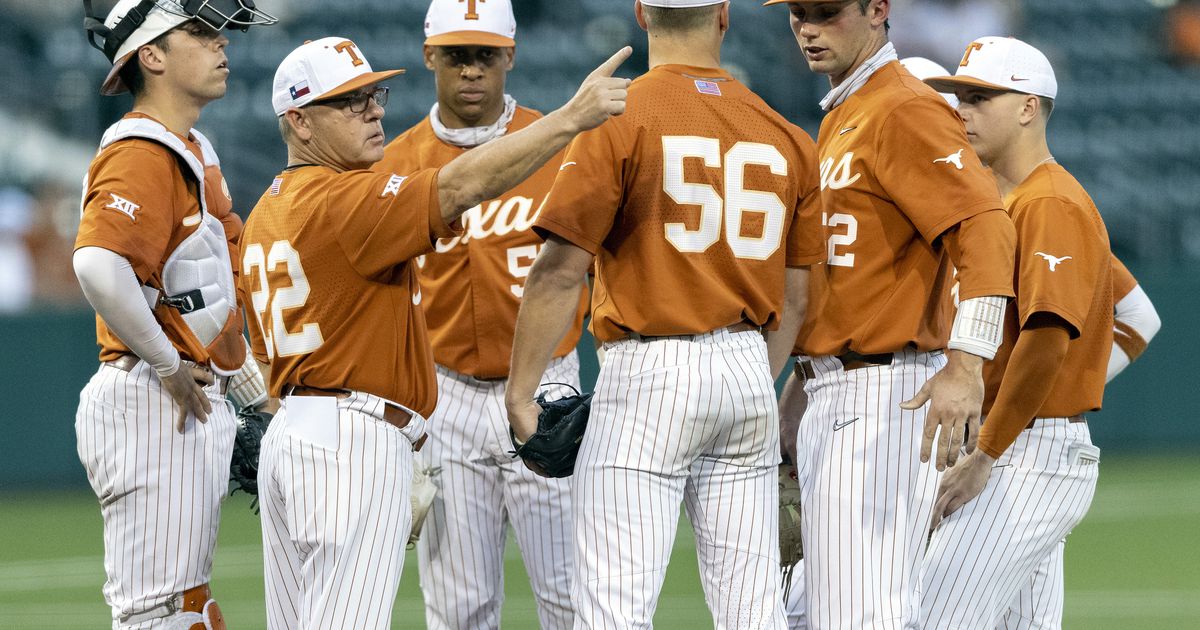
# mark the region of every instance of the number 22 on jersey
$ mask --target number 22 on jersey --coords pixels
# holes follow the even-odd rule
[[[251,300],[269,358],[307,354],[323,345],[323,337],[318,323],[302,323],[298,332],[289,332],[283,316],[284,311],[301,307],[306,303],[310,292],[310,286],[301,263],[299,254],[287,240],[273,242],[268,253],[261,244],[251,244],[246,249],[243,261],[243,273],[250,274],[257,270],[260,290],[251,293]],[[269,287],[268,272],[274,272],[282,263],[292,285],[285,287]],[[263,324],[269,306],[270,308],[270,330]]]
[[[830,229],[827,245],[828,249],[827,264],[833,266],[854,267],[856,254],[845,252],[847,248],[857,240],[858,226],[857,219],[852,215],[844,213],[834,213],[822,212],[822,225]],[[860,179],[861,174],[852,174],[853,152],[848,152],[835,164],[834,158],[828,158],[822,162],[820,167],[821,189],[841,190],[852,185]],[[834,231],[844,228],[839,234]]]
[[[787,208],[776,194],[762,191],[746,190],[744,184],[746,165],[766,165],[774,175],[788,176],[787,159],[772,145],[738,141],[722,158],[719,139],[692,136],[663,136],[662,140],[663,156],[663,189],[677,204],[701,206],[699,228],[690,231],[684,223],[665,223],[665,237],[679,252],[700,254],[720,240],[722,232],[733,254],[742,259],[766,260],[778,250],[782,237]],[[724,197],[708,184],[687,183],[684,179],[684,158],[701,158],[707,168],[724,168]],[[742,235],[743,215],[747,212],[761,213],[763,217],[761,235],[756,237]]]

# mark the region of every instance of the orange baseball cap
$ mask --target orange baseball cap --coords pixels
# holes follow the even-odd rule
[[[516,22],[510,0],[432,0],[425,21],[426,46],[468,46],[515,47]]]

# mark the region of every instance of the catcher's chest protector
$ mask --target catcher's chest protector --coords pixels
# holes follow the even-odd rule
[[[219,166],[219,161],[207,138],[195,130],[190,131],[202,151],[204,163],[200,162],[181,140],[156,121],[145,119],[124,119],[111,126],[102,137],[101,150],[119,141],[130,138],[148,139],[169,148],[187,164],[197,182],[200,211],[196,230],[182,241],[168,256],[162,271],[162,292],[167,296],[176,296],[174,307],[178,310],[190,333],[210,352],[213,369],[227,375],[238,372],[244,360],[244,345],[241,356],[226,356],[223,334],[228,335],[230,326],[236,323],[237,335],[241,335],[241,323],[237,311],[236,292],[225,230],[221,221],[209,213],[205,193],[205,165]]]

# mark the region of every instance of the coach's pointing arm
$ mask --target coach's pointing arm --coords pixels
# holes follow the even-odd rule
[[[633,52],[629,46],[620,50],[590,74],[581,85],[576,95],[565,105],[518,132],[484,144],[467,152],[442,168],[438,181],[438,194],[442,215],[448,224],[453,223],[466,210],[482,201],[496,197],[523,181],[566,146],[579,133],[596,127],[615,115],[623,113],[630,79],[613,77],[613,73]]]

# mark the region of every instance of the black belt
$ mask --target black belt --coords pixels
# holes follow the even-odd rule
[[[1086,423],[1086,417],[1082,414],[1077,414],[1066,418],[1069,423]],[[1035,417],[1034,419],[1030,421],[1026,427],[1026,429],[1032,429],[1040,418]]]
[[[891,365],[895,358],[893,353],[864,354],[851,351],[835,357],[842,365],[844,372],[863,368],[876,366]],[[817,375],[810,359],[805,359],[795,362],[794,371],[797,377],[803,380],[813,379]]]
[[[894,354],[890,353],[870,354],[866,355],[851,351],[836,357],[842,364],[845,371],[874,366],[891,365],[894,360]]]

